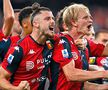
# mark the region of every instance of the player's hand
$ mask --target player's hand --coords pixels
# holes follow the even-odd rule
[[[85,50],[87,43],[83,40],[85,39],[77,39],[75,42],[75,43],[79,50]]]
[[[28,81],[21,81],[19,85],[18,86],[18,90],[30,90],[30,87]]]

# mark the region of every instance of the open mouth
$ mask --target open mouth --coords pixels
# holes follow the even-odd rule
[[[90,24],[86,27],[89,29],[91,28],[92,24]]]
[[[55,29],[53,27],[49,27],[49,30],[53,31]]]

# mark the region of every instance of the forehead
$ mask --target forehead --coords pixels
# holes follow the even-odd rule
[[[15,12],[15,16],[18,16],[20,12]]]
[[[91,15],[88,9],[81,9],[78,14],[78,18],[81,18],[87,16],[91,16]]]
[[[100,37],[108,39],[108,33],[102,32],[104,33],[100,33],[98,37]]]
[[[47,17],[45,16],[53,17],[53,13],[50,11],[41,11],[41,14],[38,15],[45,17]]]

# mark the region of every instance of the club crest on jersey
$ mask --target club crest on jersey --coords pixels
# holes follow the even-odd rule
[[[11,54],[10,53],[7,59],[8,63],[11,64],[14,58],[15,57]]]
[[[68,58],[69,56],[67,49],[63,49],[65,50],[62,50],[62,54],[64,58]]]
[[[48,48],[48,49],[52,49],[53,47],[52,43],[51,43],[49,39],[47,42],[46,40],[46,44]]]
[[[78,59],[78,56],[76,52],[72,52],[73,59],[76,60]]]

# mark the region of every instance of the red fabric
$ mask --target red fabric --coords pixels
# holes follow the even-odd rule
[[[94,41],[89,40],[90,51],[91,53],[90,52],[91,56],[101,56],[101,55],[103,51],[105,46],[103,44],[99,44],[98,42],[98,44],[93,42]]]
[[[42,71],[46,70],[45,67],[46,66],[50,63],[49,59],[45,59],[48,57],[46,56],[47,57],[42,57],[44,56],[43,54],[47,55],[47,54],[50,55],[49,52],[48,52],[47,52],[48,48],[45,53],[43,51],[45,47],[42,45],[37,44],[30,36],[28,36],[22,40],[18,45],[23,49],[23,56],[19,64],[17,71],[15,72],[13,85],[18,86],[21,81],[26,80],[30,83],[30,87],[31,89],[29,90],[38,90],[38,88],[40,84],[41,83],[43,82],[39,80],[42,80],[46,78],[46,75],[48,71],[44,72]],[[9,64],[7,59],[9,55],[10,54],[14,55],[15,55],[15,53],[14,50],[15,50],[15,47],[11,48],[9,49],[11,50],[9,50],[3,63],[2,62],[2,67],[10,73],[14,73],[8,70],[11,70],[8,68]],[[16,60],[16,63],[19,59],[19,58],[14,59]],[[9,67],[12,68],[14,68],[14,64],[13,67]],[[15,58],[15,56],[13,57]],[[14,54],[13,53],[13,51],[14,53]]]
[[[71,46],[71,52],[73,56],[74,57],[68,58],[67,58],[64,56],[63,55],[62,50],[64,50],[63,43],[62,41],[61,43],[61,38],[56,39],[54,49],[53,56],[53,60],[58,63],[60,64],[59,71],[58,80],[57,81],[56,90],[80,90],[81,86],[81,82],[74,82],[70,81],[72,82],[67,81],[63,71],[62,68],[64,66],[69,63],[73,60],[75,61],[75,67],[81,69],[82,69],[82,65],[81,58],[80,54],[73,40],[70,36],[66,35],[65,36],[68,40]]]
[[[2,39],[5,38],[6,38],[6,35],[5,37],[3,33],[0,29],[0,41],[4,40]]]

